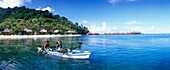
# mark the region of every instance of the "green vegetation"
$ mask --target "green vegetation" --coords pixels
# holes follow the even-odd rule
[[[37,33],[38,34],[42,34],[38,31],[42,31],[40,30],[44,29],[48,31],[46,34],[53,34],[55,30],[59,30],[58,34],[68,34],[67,30],[68,31],[69,30],[77,32],[76,34],[82,34],[84,35],[88,33],[90,31],[87,28],[82,25],[78,25],[78,23],[75,23],[75,24],[70,21],[65,17],[61,17],[58,15],[54,15],[47,10],[45,11],[38,10],[26,8],[25,6],[21,6],[23,7],[6,8],[0,8],[0,31],[4,30],[5,29],[10,29],[10,34],[25,34],[24,29],[24,28],[31,29],[32,31],[32,33],[26,33],[29,34],[33,34]]]

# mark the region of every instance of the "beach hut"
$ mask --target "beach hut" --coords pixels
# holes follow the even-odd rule
[[[48,33],[47,32],[47,30],[43,29],[39,32],[42,34]]]
[[[33,32],[31,31],[33,30],[25,28],[24,31],[25,31],[24,34],[25,34],[29,33],[29,34]],[[25,33],[25,32],[26,32],[27,33]]]
[[[28,32],[29,34],[30,35],[31,35],[32,31],[33,30],[29,29],[25,32]]]
[[[42,33],[46,33],[48,31],[44,29],[43,28],[40,32]]]
[[[73,31],[70,30],[66,32],[70,33],[68,34],[75,34],[77,32]]]
[[[34,35],[37,35],[37,32],[35,32]]]
[[[55,30],[54,33],[60,32],[59,31],[59,30]]]
[[[32,32],[32,30],[30,29],[25,32],[33,33]]]
[[[32,30],[30,29],[25,28],[24,31],[28,32],[32,32]]]
[[[66,31],[69,33],[77,33],[74,31],[68,30],[70,31]]]
[[[29,29],[25,28],[24,31],[27,31]]]
[[[3,33],[9,33],[11,31],[8,29],[6,29],[1,32]]]
[[[52,33],[56,34],[60,31],[58,30],[56,30]]]
[[[2,33],[7,34],[9,34],[10,30],[8,29],[6,29],[2,31]]]

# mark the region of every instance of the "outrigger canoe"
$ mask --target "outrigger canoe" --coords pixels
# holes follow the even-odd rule
[[[44,53],[51,55],[57,56],[60,57],[68,58],[75,59],[88,59],[90,56],[91,52],[89,51],[82,51],[76,50],[72,50],[72,52],[62,53],[55,51],[45,51]],[[37,47],[38,51],[39,52],[44,51],[39,47]]]

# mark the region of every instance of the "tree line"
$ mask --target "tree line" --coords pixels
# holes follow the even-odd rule
[[[77,32],[77,34],[82,34],[84,35],[88,33],[90,31],[87,29],[88,28],[82,25],[77,24],[79,23],[73,23],[65,17],[61,17],[60,15],[54,15],[47,10],[44,11],[38,10],[27,8],[25,7],[27,6],[21,6],[23,7],[6,8],[0,8],[0,31],[3,31],[4,29],[8,29],[12,32],[11,33],[15,34],[19,34],[19,33],[23,34],[24,33],[23,29],[25,28],[30,29],[33,31],[32,34],[37,33],[39,33],[40,30],[45,29],[48,31],[47,34],[52,34],[55,30],[59,30],[58,34],[68,34],[67,30],[68,31],[69,30]]]

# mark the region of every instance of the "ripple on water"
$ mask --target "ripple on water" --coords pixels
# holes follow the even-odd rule
[[[92,69],[97,70],[95,69],[106,70],[114,69],[119,70],[123,69],[128,70],[142,70],[140,69],[149,70],[157,70],[155,69],[162,70],[169,70],[170,68],[170,50],[170,35],[112,35],[104,36],[100,35],[98,36],[90,36],[72,37],[52,38],[23,39],[0,39],[0,69],[30,69],[30,70],[35,69],[39,69],[37,70],[44,69],[83,69],[87,70],[87,69],[91,70]],[[58,40],[62,41],[65,47],[78,42],[80,41],[83,42],[81,50],[91,51],[92,53],[89,59],[87,60],[80,60],[66,59],[58,57],[56,57],[48,55],[41,55],[41,56],[37,54],[37,46],[40,46],[46,42],[48,40],[49,40],[51,45],[55,45]]]

